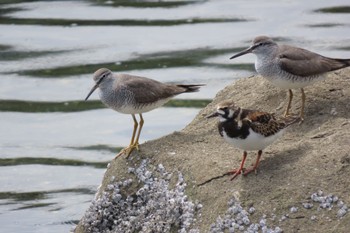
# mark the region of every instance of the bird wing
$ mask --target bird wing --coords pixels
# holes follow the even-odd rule
[[[276,120],[273,114],[268,113],[264,112],[254,111],[256,112],[251,112],[246,118],[250,123],[251,129],[255,132],[261,134],[265,136],[269,136],[274,134],[281,130],[281,125]]]
[[[161,99],[164,99],[172,97],[177,94],[180,93],[183,88],[174,85],[162,83],[155,80],[143,77],[122,74],[120,76],[121,82],[116,85],[120,85],[122,90],[126,92],[126,95],[130,95],[134,98],[137,103],[143,104],[147,104],[155,102]]]
[[[303,77],[317,75],[334,70],[336,70],[350,65],[348,59],[336,59],[325,57],[316,53],[301,48],[285,45],[281,45],[279,52],[279,60],[281,68],[285,71],[291,74]]]
[[[258,111],[252,111],[251,113],[250,111],[246,117],[246,118],[250,120],[252,124],[265,124],[269,123],[271,119],[275,120],[275,119],[274,115],[266,112]]]

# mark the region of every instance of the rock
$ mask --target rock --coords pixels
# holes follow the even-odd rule
[[[273,112],[278,116],[282,114],[284,109],[277,106],[287,102],[287,92],[273,87],[266,80],[259,76],[240,79],[219,92],[211,104],[200,111],[194,120],[183,130],[140,145],[140,152],[134,151],[128,160],[122,157],[112,161],[106,173],[97,197],[110,187],[111,181],[120,182],[129,179],[134,179],[124,192],[131,194],[138,191],[142,182],[136,180],[135,175],[129,173],[130,167],[137,168],[144,159],[148,159],[150,172],[159,170],[169,175],[169,189],[174,188],[178,180],[177,171],[182,174],[187,201],[200,204],[201,208],[192,227],[194,232],[208,232],[219,217],[223,219],[229,208],[228,202],[234,198],[247,212],[253,204],[255,210],[253,215],[249,215],[250,222],[254,228],[262,216],[284,216],[290,212],[290,206],[303,207],[302,203],[311,202],[310,196],[321,189],[325,194],[334,194],[346,204],[350,203],[349,187],[350,181],[350,68],[328,74],[326,80],[305,88],[306,96],[306,105],[305,120],[302,124],[291,126],[280,140],[271,145],[264,151],[257,175],[240,176],[231,182],[229,176],[221,176],[226,172],[239,166],[243,152],[226,143],[217,132],[217,121],[213,119],[206,119],[205,116],[214,111],[216,104],[223,100],[232,99],[241,107]],[[343,211],[338,212],[340,208],[324,209],[300,207],[294,219],[288,218],[284,221],[279,221],[279,218],[266,218],[266,224],[277,232],[347,232],[350,227],[350,215]],[[300,103],[300,92],[295,90],[292,111],[299,113]],[[246,164],[248,166],[255,161],[255,152],[249,152]],[[85,232],[80,221],[75,232]],[[177,232],[181,228],[175,228],[170,232]],[[232,224],[229,230],[236,231]]]

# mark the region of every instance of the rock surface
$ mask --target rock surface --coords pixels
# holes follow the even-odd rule
[[[287,92],[274,87],[259,75],[239,80],[218,93],[213,102],[199,112],[196,118],[184,129],[156,140],[146,142],[140,146],[140,151],[133,152],[129,159],[119,158],[110,162],[97,198],[101,196],[112,180],[137,179],[135,175],[127,171],[131,167],[137,167],[143,159],[148,159],[148,169],[154,172],[161,163],[167,172],[176,174],[180,171],[186,183],[185,193],[193,203],[200,203],[202,208],[191,227],[199,232],[216,232],[211,225],[224,218],[231,202],[235,200],[246,210],[253,210],[249,216],[251,223],[258,223],[255,227],[261,231],[265,222],[272,228],[281,229],[285,232],[348,232],[350,228],[350,215],[345,207],[350,203],[350,68],[327,74],[326,80],[305,88],[307,101],[306,105],[305,120],[302,124],[291,126],[282,138],[265,149],[257,175],[239,176],[231,182],[229,176],[223,176],[201,185],[199,185],[230,170],[239,166],[243,152],[226,143],[219,135],[217,129],[217,119],[206,119],[205,116],[215,110],[216,104],[223,100],[233,99],[239,107],[275,112],[277,116],[282,114],[287,100]],[[136,181],[123,192],[125,196],[135,194],[143,182]],[[300,91],[294,91],[293,112],[299,112],[300,100]],[[246,164],[248,166],[255,161],[256,152],[249,152]],[[175,187],[177,174],[169,182],[169,187]],[[77,227],[75,232],[85,232],[81,221]],[[178,232],[179,227],[175,227],[169,232]],[[242,232],[237,228],[235,232]]]

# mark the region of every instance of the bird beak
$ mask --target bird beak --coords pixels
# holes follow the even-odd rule
[[[97,84],[95,84],[88,94],[86,98],[85,97],[85,102],[90,96],[99,86],[98,84]]]
[[[232,59],[233,59],[249,53],[251,53],[254,48],[255,47],[251,46],[250,47],[236,54],[229,58]]]
[[[215,112],[205,117],[207,118],[207,119],[219,116],[219,115],[215,110]]]

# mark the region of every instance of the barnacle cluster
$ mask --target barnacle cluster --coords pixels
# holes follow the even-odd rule
[[[255,207],[249,207],[248,211],[243,208],[238,201],[237,201],[233,197],[228,203],[228,209],[224,217],[219,216],[215,223],[211,224],[210,233],[229,232],[229,233],[238,232],[254,233],[258,232],[269,233],[279,233],[283,232],[281,228],[277,227],[273,228],[268,227],[266,220],[266,214],[259,220],[259,223],[252,223],[249,216],[255,212]]]
[[[126,179],[118,181],[113,177],[101,195],[95,198],[88,210],[85,214],[82,221],[85,232],[89,232],[93,233],[98,232],[108,233],[117,232],[144,232],[161,233],[168,232],[191,233],[200,233],[199,229],[195,228],[195,222],[200,221],[202,205],[196,202],[194,203],[186,196],[185,192],[186,184],[181,173],[178,173],[176,185],[170,185],[170,180],[172,180],[173,174],[167,172],[162,164],[160,164],[150,172],[148,161],[144,159],[137,168],[129,167],[128,172],[134,175],[135,179]],[[252,205],[247,210],[243,208],[239,202],[234,197],[228,201],[228,208],[224,216],[218,216],[215,222],[210,225],[209,233],[230,232],[239,232],[254,233],[258,232],[267,233],[279,233],[283,232],[281,228],[268,226],[267,221],[267,216],[263,215],[257,222],[252,222],[250,216],[255,213],[255,209]],[[322,191],[318,191],[310,195],[310,201],[301,204],[306,209],[312,209],[316,203],[320,203],[316,210],[338,208],[337,217],[341,218],[348,213],[348,208],[346,204],[336,196],[331,194],[327,195]],[[292,206],[289,211],[292,214],[298,212],[300,208]],[[290,214],[282,215],[281,221],[287,220]],[[317,220],[317,216],[311,216],[312,221]],[[276,217],[274,214],[272,220]]]
[[[346,204],[336,196],[331,194],[326,195],[322,190],[320,190],[312,194],[311,195],[311,200],[315,202],[320,203],[318,209],[331,209],[336,206],[338,208],[337,215],[338,218],[341,218],[347,214],[348,210],[348,208]]]
[[[155,172],[152,172],[147,169],[148,161],[143,159],[140,166],[136,168],[130,168],[127,170],[135,175],[136,180],[128,179],[117,182],[113,181],[109,184],[104,192],[99,197],[94,200],[83,218],[83,225],[86,232],[150,232],[171,232],[176,231],[181,233],[184,232],[198,233],[198,229],[190,229],[196,220],[196,214],[199,210],[201,206],[190,201],[185,194],[185,190],[186,184],[181,173],[178,174],[178,178],[175,186],[172,190],[169,185],[171,174],[167,173],[162,165],[158,165]],[[122,191],[131,186],[133,182],[138,182],[140,188],[132,194],[127,195]],[[157,173],[157,177],[153,174]]]

